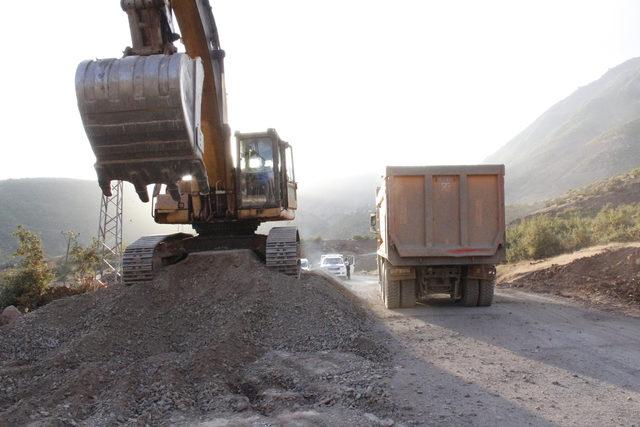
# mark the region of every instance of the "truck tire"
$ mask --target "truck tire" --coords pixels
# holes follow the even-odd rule
[[[462,290],[462,304],[467,307],[477,306],[478,304],[480,287],[479,284],[479,280],[475,279],[465,279],[463,283]]]
[[[388,263],[384,262],[384,269],[383,292],[384,304],[387,309],[396,309],[400,307],[401,301],[401,285],[400,281],[390,280],[388,272],[387,264]]]
[[[384,303],[384,294],[383,285],[384,277],[383,273],[384,265],[380,257],[378,255],[377,259],[378,275],[379,290],[381,299]]]
[[[495,281],[491,280],[479,280],[479,289],[478,306],[491,306],[493,301],[495,288]]]
[[[384,261],[381,260],[379,264],[379,288],[381,301],[384,303],[385,301],[385,284],[384,286],[385,278],[385,265]]]
[[[401,293],[400,304],[401,308],[411,308],[415,307],[416,299],[416,284],[415,280],[403,280],[401,283]]]
[[[385,280],[384,301],[385,307],[388,309],[395,309],[400,308],[400,281],[393,281]]]

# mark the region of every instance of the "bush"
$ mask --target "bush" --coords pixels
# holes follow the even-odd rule
[[[628,241],[640,239],[640,210],[638,206],[630,205],[624,205],[614,208],[608,206],[601,210],[596,216],[593,221],[593,232],[600,237],[600,241],[606,242],[615,241]]]
[[[76,235],[70,240],[70,247],[68,263],[63,261],[57,268],[58,280],[69,282],[66,286],[50,286],[55,276],[54,271],[46,261],[41,239],[34,233],[20,225],[13,234],[18,240],[18,248],[14,254],[19,260],[16,266],[5,271],[0,278],[0,309],[13,304],[25,310],[32,310],[48,303],[56,299],[91,291],[103,287],[95,279],[96,272],[99,265],[98,246],[96,240],[89,247],[84,247],[77,242]]]
[[[47,263],[45,257],[41,239],[36,234],[19,225],[13,234],[18,240],[18,247],[14,255],[19,258],[17,266],[7,271],[2,278],[2,282],[0,286],[0,307],[5,307],[11,305],[19,306],[29,309],[37,307],[38,302],[45,293],[54,277],[54,273]]]
[[[84,247],[74,239],[69,255],[69,271],[73,277],[73,286],[78,287],[90,286],[94,281],[100,265],[100,257],[98,251],[99,245],[98,241],[94,239],[90,246]]]
[[[511,226],[507,230],[507,261],[512,262],[527,259],[539,259],[577,250],[595,244],[640,240],[640,204],[614,206],[606,206],[593,217],[581,216],[577,213],[571,213],[564,216],[551,217],[547,215],[534,216]]]
[[[562,252],[563,248],[561,238],[561,224],[547,216],[538,216],[521,223],[516,227],[510,227],[508,234],[508,255],[509,261],[513,261],[521,259],[538,259],[554,255]]]

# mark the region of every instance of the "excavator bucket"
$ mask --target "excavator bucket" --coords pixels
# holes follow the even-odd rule
[[[148,201],[147,185],[152,184],[166,184],[168,192],[179,199],[178,182],[183,176],[190,175],[197,181],[200,192],[206,195],[209,191],[209,185],[203,161],[203,138],[200,128],[202,90],[204,73],[200,58],[191,59],[187,54],[177,54],[169,55],[131,56],[120,59],[105,59],[82,62],[78,67],[75,80],[78,105],[85,130],[97,160],[95,166],[100,187],[105,195],[110,195],[110,180],[131,181],[143,203]]]

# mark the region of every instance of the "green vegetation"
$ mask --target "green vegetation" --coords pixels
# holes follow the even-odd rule
[[[57,274],[58,280],[70,283],[72,287],[80,287],[94,281],[100,265],[100,258],[98,252],[98,242],[94,239],[91,244],[85,247],[78,242],[77,238],[77,234],[69,233],[69,246],[68,257],[58,263]]]
[[[573,251],[596,244],[640,240],[640,204],[626,204],[615,207],[605,206],[594,216],[583,216],[576,212],[564,214],[560,216],[540,215],[528,218],[507,228],[507,258],[509,262],[513,262],[525,259],[539,259]]]
[[[0,291],[0,307],[5,307],[9,305],[18,305],[29,309],[34,308],[33,305],[43,297],[54,277],[53,271],[46,261],[41,239],[34,233],[21,226],[19,226],[13,234],[18,239],[18,247],[14,255],[20,258],[16,267],[7,271],[3,276]]]
[[[61,260],[56,268],[46,259],[41,238],[35,233],[19,225],[12,235],[17,239],[17,248],[13,255],[18,259],[14,266],[3,271],[0,275],[0,309],[10,305],[19,307],[26,311],[32,310],[58,298],[86,292],[101,286],[95,279],[99,259],[97,251],[97,245],[95,241],[89,246],[85,247],[78,243],[76,234],[70,233],[68,258]]]

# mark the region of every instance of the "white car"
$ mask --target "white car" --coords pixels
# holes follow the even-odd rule
[[[301,258],[300,261],[300,266],[301,270],[306,271],[310,271],[310,264],[307,258]]]
[[[334,275],[341,277],[347,277],[347,270],[345,262],[343,255],[339,254],[327,254],[321,256],[320,268],[325,271]]]

